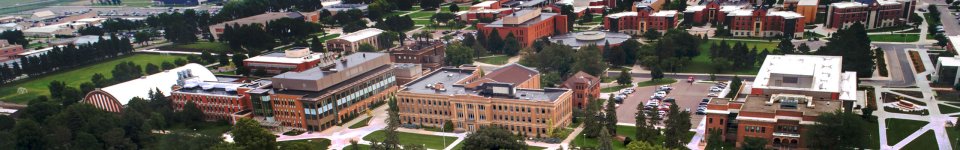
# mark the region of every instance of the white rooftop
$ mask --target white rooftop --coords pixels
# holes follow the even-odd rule
[[[898,5],[901,3],[893,0],[877,0],[877,3],[881,5]]]
[[[728,5],[724,6],[720,6],[720,11],[723,12],[729,12],[733,11],[740,10],[744,7],[741,6],[731,5]]]
[[[747,9],[739,9],[741,10],[737,10],[730,12],[729,12],[727,16],[753,16],[753,10]]]
[[[629,16],[637,16],[637,12],[619,12],[621,13],[609,14],[606,16],[609,18],[617,18]]]
[[[769,11],[767,15],[768,16],[780,16],[784,18],[785,19],[790,19],[803,18],[804,16],[798,13],[791,11]]]
[[[949,44],[953,45],[953,47],[955,52],[959,49],[958,46],[960,46],[960,35],[956,35],[952,36],[947,36]]]
[[[650,15],[650,16],[661,17],[672,17],[676,16],[678,12],[675,10],[664,10],[651,14]]]
[[[340,39],[345,40],[351,42],[356,42],[360,40],[379,35],[384,31],[376,28],[368,28],[362,30],[351,33],[344,35],[341,36],[335,39]]]
[[[159,89],[165,96],[169,96],[172,90],[171,87],[176,84],[178,79],[180,79],[179,72],[189,72],[196,80],[205,81],[217,81],[217,79],[211,71],[199,64],[192,63],[180,67],[154,74],[106,87],[101,89],[116,98],[120,104],[125,105],[129,102],[130,99],[137,97],[148,99],[150,90]]]
[[[303,57],[286,57],[282,56],[266,55],[261,55],[246,59],[243,61],[258,62],[274,63],[293,64],[298,64],[317,60],[323,58],[324,58],[323,53],[313,53]]]
[[[960,67],[960,57],[939,57],[938,59],[938,63],[939,63],[943,66],[949,66]]]
[[[498,1],[484,1],[482,2],[481,2],[471,6],[472,7],[489,7],[497,2]]]
[[[814,6],[818,5],[819,0],[799,0],[798,4],[796,5],[803,6]]]
[[[701,11],[707,7],[702,5],[698,5],[696,6],[687,6],[685,10],[683,11],[686,12],[694,12]]]
[[[856,80],[857,82],[856,72],[844,72],[842,75],[840,83],[840,94],[839,99],[842,100],[857,100],[857,85]]]
[[[839,3],[834,3],[830,4],[830,6],[838,8],[845,8],[862,7],[867,7],[867,5],[862,3],[856,2],[837,2]]]
[[[61,29],[65,26],[69,25],[69,23],[60,23],[62,24],[57,24],[44,26],[40,27],[35,27],[24,30],[25,33],[52,33],[57,31]]]
[[[856,79],[855,72],[848,72],[841,74],[842,57],[838,56],[801,55],[768,55],[764,61],[753,83],[753,88],[770,89],[770,88],[779,89],[788,89],[809,91],[832,92],[840,93],[843,87],[841,83],[854,82],[854,92]],[[772,74],[794,75],[801,76],[812,76],[812,87],[808,88],[780,87],[767,86]],[[851,73],[855,76],[851,78],[845,77]],[[855,81],[842,81],[847,79]]]

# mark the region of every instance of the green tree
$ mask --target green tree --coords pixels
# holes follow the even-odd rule
[[[658,67],[654,67],[652,72],[651,73],[652,80],[658,80],[664,78],[664,74],[662,70]]]
[[[502,51],[506,54],[510,56],[516,56],[522,48],[519,41],[514,35],[513,33],[509,33],[505,39]]]
[[[459,6],[456,4],[452,4],[449,6],[449,10],[452,12],[459,12],[460,10]]]
[[[487,37],[489,38],[486,41],[486,49],[487,49],[495,53],[504,54],[502,50],[504,41],[499,32],[497,29],[492,29],[492,30]]]
[[[661,33],[655,30],[648,30],[648,31],[643,33],[643,36],[646,40],[651,41],[659,39],[661,35]]]
[[[447,65],[454,66],[459,66],[465,64],[471,64],[475,61],[473,59],[474,49],[465,46],[459,43],[454,43],[449,45],[448,45],[446,50],[445,51],[446,55],[446,59],[445,60]]]
[[[667,114],[668,119],[665,123],[665,127],[664,132],[665,137],[664,146],[668,148],[681,148],[685,145],[684,141],[684,137],[691,127],[690,120],[690,112],[686,111],[681,111],[679,107],[675,104],[670,106],[670,109]]]
[[[263,150],[270,149],[277,149],[276,137],[268,131],[260,127],[260,125],[257,121],[250,119],[244,118],[240,118],[237,122],[231,132],[233,139],[239,148],[251,150],[258,149]]]
[[[644,103],[637,103],[637,112],[635,115],[635,123],[636,133],[635,137],[637,137],[636,141],[640,142],[640,141],[649,143],[651,142],[655,142],[660,134],[655,134],[652,132],[658,132],[649,122],[647,118],[646,110],[644,110]]]
[[[629,74],[629,71],[625,69],[621,69],[621,73],[619,75],[617,79],[617,83],[620,85],[626,85],[632,83],[632,78]]]
[[[366,43],[359,45],[358,50],[360,52],[374,52],[378,51],[377,48],[370,44]]]
[[[867,135],[869,131],[865,128],[861,128],[867,124],[867,123],[857,115],[848,112],[834,111],[836,112],[825,113],[821,113],[817,118],[815,123],[806,127],[807,131],[803,132],[807,147],[815,149],[854,149],[863,148],[869,138],[869,137],[861,135]]]
[[[634,141],[627,145],[626,148],[628,150],[666,150],[666,148],[664,148],[661,146],[648,143],[650,142],[640,141]]]
[[[387,125],[384,130],[384,137],[383,141],[378,142],[376,141],[371,145],[371,149],[399,149],[400,145],[399,134],[397,130],[401,124],[399,116],[399,109],[395,99],[390,99],[388,102],[388,112]]]
[[[604,71],[608,68],[607,64],[603,62],[599,48],[596,46],[591,45],[591,46],[584,47],[580,50],[575,52],[574,57],[573,67],[571,72],[582,71],[588,74],[595,76],[600,76],[604,75]]]
[[[511,132],[501,128],[492,126],[485,126],[487,127],[482,127],[474,133],[470,133],[463,142],[463,149],[507,149],[515,149],[513,150],[528,149],[526,144],[519,136],[514,136]]]
[[[607,102],[606,100],[606,106],[604,114],[605,118],[604,123],[605,128],[609,129],[610,135],[616,135],[617,120],[616,111],[616,105],[614,101],[612,101],[612,99],[613,95],[612,94]]]
[[[145,70],[147,74],[152,74],[159,73],[160,71],[160,67],[154,64],[150,63],[149,63],[145,66]]]
[[[587,107],[584,112],[584,128],[582,133],[586,133],[586,137],[591,138],[598,137],[600,132],[601,128],[606,127],[602,118],[606,118],[601,114],[599,114],[600,108],[602,104],[595,100],[590,101],[596,103],[589,103]]]
[[[612,138],[610,132],[607,128],[608,127],[601,127],[601,129],[599,135],[599,145],[600,143],[598,150],[613,150],[612,143]]]
[[[12,129],[16,124],[16,120],[13,118],[9,116],[4,115],[0,115],[0,131],[4,131]]]
[[[811,49],[806,43],[802,43],[798,46],[797,51],[800,54],[809,54],[811,50]]]
[[[63,81],[53,80],[55,81],[51,81],[48,85],[48,90],[50,91],[51,95],[51,97],[55,99],[59,99],[62,98],[62,94],[64,89],[67,88],[65,83]]]
[[[787,54],[797,54],[800,52],[797,52],[795,47],[794,46],[794,45],[790,40],[785,38],[781,40],[777,47],[782,53]]]
[[[16,136],[17,140],[16,145],[16,149],[44,149],[45,144],[43,143],[42,134],[38,134],[43,132],[42,128],[36,121],[27,119],[27,120],[19,120],[13,129],[13,132]]]
[[[443,131],[446,132],[452,132],[454,129],[454,125],[452,121],[450,120],[446,120],[444,123],[443,127]]]
[[[843,71],[853,71],[857,72],[858,77],[863,78],[872,76],[875,66],[873,53],[870,48],[870,41],[866,33],[865,28],[862,23],[857,22],[847,29],[837,31],[828,41],[825,46],[817,50],[816,54],[823,55],[827,55],[842,56],[843,61],[842,68]]]
[[[723,133],[718,130],[711,130],[708,137],[707,142],[707,146],[704,148],[707,150],[721,150],[725,149],[724,144],[724,143],[721,138],[722,138],[721,135]]]
[[[188,101],[183,107],[182,111],[179,112],[181,117],[182,121],[188,124],[195,123],[199,123],[203,121],[204,120],[204,116],[203,112],[199,109],[196,103],[192,101]]]
[[[746,137],[745,137],[742,146],[741,144],[741,149],[744,150],[764,150],[767,142],[767,140],[762,138]]]

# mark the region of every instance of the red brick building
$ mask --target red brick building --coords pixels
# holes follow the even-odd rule
[[[667,10],[655,11],[649,7],[642,7],[634,9],[638,11],[632,12],[624,12],[608,15],[603,19],[604,29],[615,32],[621,32],[635,35],[639,35],[650,30],[654,30],[662,33],[668,30],[676,27],[679,19],[679,13],[674,10]]]
[[[500,16],[507,15],[513,13],[513,9],[507,8],[502,8],[501,5],[502,2],[498,1],[485,1],[472,5],[468,10],[460,12],[456,12],[460,19],[471,23],[478,20],[483,19],[491,19],[500,18]]]
[[[16,59],[18,54],[25,52],[25,51],[22,45],[18,45],[12,44],[5,40],[0,40],[0,61],[10,60],[12,59]]]
[[[798,13],[790,11],[781,11],[761,8],[754,10],[744,9],[732,11],[727,14],[729,20],[728,23],[731,34],[736,37],[773,37],[778,36],[799,38],[803,36],[805,22],[803,22],[803,16]]]
[[[594,76],[588,74],[584,72],[580,71],[575,74],[567,79],[560,87],[570,89],[574,92],[571,99],[574,106],[581,109],[585,108],[590,102],[591,98],[598,98],[600,91],[600,79]]]
[[[413,41],[408,42],[403,46],[398,46],[388,50],[392,62],[397,63],[407,63],[420,64],[424,69],[435,70],[443,66],[445,62],[445,45],[442,41],[436,40],[438,41],[429,41],[425,42]]]
[[[801,149],[805,147],[803,133],[807,130],[804,126],[814,124],[820,114],[840,110],[851,111],[855,108],[861,108],[866,104],[856,104],[856,72],[841,72],[841,56],[789,55],[770,55],[765,60],[754,82],[739,92],[735,98],[712,98],[708,104],[706,112],[706,124],[707,134],[715,134],[719,132],[725,140],[735,140],[737,148],[741,146],[746,138],[755,138],[767,141],[766,147],[774,149]],[[743,97],[745,101],[730,101]]]
[[[251,105],[250,96],[247,91],[254,89],[266,87],[270,85],[270,81],[266,80],[260,80],[249,83],[227,82],[217,82],[194,80],[186,80],[183,85],[175,86],[169,97],[172,106],[177,110],[183,110],[186,103],[191,101],[195,103],[199,109],[203,112],[207,120],[226,120],[234,122],[232,115],[244,111],[248,111],[252,109]]]
[[[497,30],[500,36],[505,39],[509,34],[513,34],[521,44],[521,46],[525,47],[529,46],[537,39],[554,35],[557,35],[569,32],[566,16],[555,13],[541,13],[541,9],[537,8],[535,9],[526,9],[515,12],[491,23],[479,23],[477,29],[488,37],[494,35],[489,35],[493,30]]]
[[[854,2],[842,2],[830,4],[827,10],[826,26],[830,28],[846,28],[855,23],[859,22],[865,25],[866,29],[870,29],[899,26],[904,25],[908,22],[909,18],[915,7],[915,1],[911,0],[859,0]]]
[[[274,75],[289,71],[293,71],[298,72],[318,66],[326,66],[334,63],[336,56],[332,53],[314,53],[309,48],[301,47],[297,47],[286,50],[282,52],[274,52],[249,58],[244,60],[244,66],[252,73],[262,70],[271,75]]]

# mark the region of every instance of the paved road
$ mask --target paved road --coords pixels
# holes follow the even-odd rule
[[[954,14],[953,12],[950,12],[946,5],[937,5],[938,9],[941,13],[941,22],[943,25],[947,36],[956,35],[960,35],[960,22]]]
[[[878,43],[877,46],[884,50],[884,51],[887,56],[887,63],[889,67],[889,73],[891,80],[887,81],[883,81],[879,80],[875,81],[871,81],[867,80],[863,81],[863,84],[876,85],[882,85],[892,87],[906,87],[915,85],[915,74],[911,65],[909,56],[902,50],[912,48],[917,48],[917,45],[907,44],[884,44]]]

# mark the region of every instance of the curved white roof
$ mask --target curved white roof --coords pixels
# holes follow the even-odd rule
[[[139,97],[147,99],[151,90],[158,89],[166,96],[169,96],[171,92],[171,87],[176,84],[178,79],[180,79],[178,72],[189,72],[190,75],[196,79],[203,81],[217,81],[217,80],[213,73],[203,66],[199,64],[192,63],[180,67],[132,80],[100,89],[106,92],[113,96],[121,104],[126,105],[129,100],[135,97]]]

